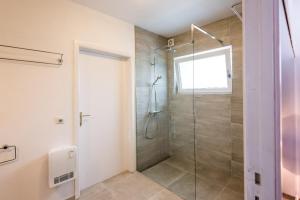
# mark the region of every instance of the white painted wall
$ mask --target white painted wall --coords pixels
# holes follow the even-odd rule
[[[72,131],[72,99],[73,55],[74,40],[91,42],[105,48],[127,53],[134,58],[134,26],[129,24],[76,4],[68,0],[0,0],[0,44],[13,45],[30,48],[61,52],[65,54],[63,67],[55,68],[30,64],[0,61],[0,145],[5,143],[17,145],[19,152],[19,158],[17,162],[0,167],[0,199],[17,200],[61,200],[73,195],[73,185],[69,184],[55,189],[48,189],[47,178],[48,171],[47,162],[47,154],[50,149],[63,145],[72,144],[74,138]],[[65,119],[65,124],[61,125],[55,124],[55,117],[61,117]]]

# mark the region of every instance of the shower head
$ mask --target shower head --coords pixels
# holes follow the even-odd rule
[[[157,51],[162,50],[168,52],[174,52],[172,53],[176,52],[176,49],[174,47],[176,46],[172,47],[166,45],[161,47],[160,47],[156,49],[154,49],[154,53],[157,53]]]
[[[166,47],[166,51],[169,52],[175,53],[176,51],[177,50],[171,47]]]

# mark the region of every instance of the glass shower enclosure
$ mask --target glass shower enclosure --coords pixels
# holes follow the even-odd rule
[[[230,26],[235,27],[238,23],[233,19],[227,19],[218,24],[208,27],[213,33],[195,25],[191,25],[191,30],[170,39],[162,37],[137,27],[135,28],[136,34],[136,106],[137,138],[137,170],[177,195],[180,199],[193,200],[206,200],[223,199],[227,195],[234,195],[234,199],[243,199],[242,190],[242,184],[239,189],[236,183],[242,183],[242,177],[237,174],[243,172],[233,172],[234,161],[233,157],[232,114],[232,97],[233,79],[232,56],[233,49],[229,33],[218,31],[221,24],[226,31]],[[238,52],[238,48],[234,47],[234,51]]]

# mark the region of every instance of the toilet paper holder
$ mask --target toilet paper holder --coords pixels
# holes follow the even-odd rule
[[[3,153],[7,153],[7,151],[13,150],[14,152],[13,151],[14,157],[12,159],[8,159],[0,162],[0,165],[2,165],[16,160],[17,158],[17,153],[16,149],[17,149],[15,145],[5,145],[7,144],[3,145],[4,146],[0,147],[0,154]]]

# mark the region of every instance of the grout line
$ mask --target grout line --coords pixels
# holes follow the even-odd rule
[[[112,189],[103,183],[103,188],[107,190],[112,194],[113,198],[117,197],[116,196],[115,192],[116,193],[113,189]]]
[[[179,167],[175,165],[171,164],[170,164],[166,162],[165,164],[169,164],[168,165],[177,169],[193,176],[197,176],[195,177],[209,181],[211,181],[210,179],[205,177],[201,177],[201,176],[190,172]],[[212,183],[217,185],[220,186],[225,186],[233,176],[231,175],[229,175],[228,177],[228,181],[227,179],[226,184],[217,183],[214,181],[212,181]]]
[[[216,196],[214,199],[215,200],[217,200],[225,190],[225,185],[222,189],[221,191],[220,189],[220,191]]]
[[[181,174],[176,178],[174,180],[167,184],[167,188],[168,188],[173,184],[182,178],[186,175],[188,174],[188,173],[181,171]]]
[[[231,178],[229,178],[229,179],[226,183],[222,189],[214,199],[214,200],[218,200],[216,199],[221,196],[221,195],[225,190],[228,186]]]

